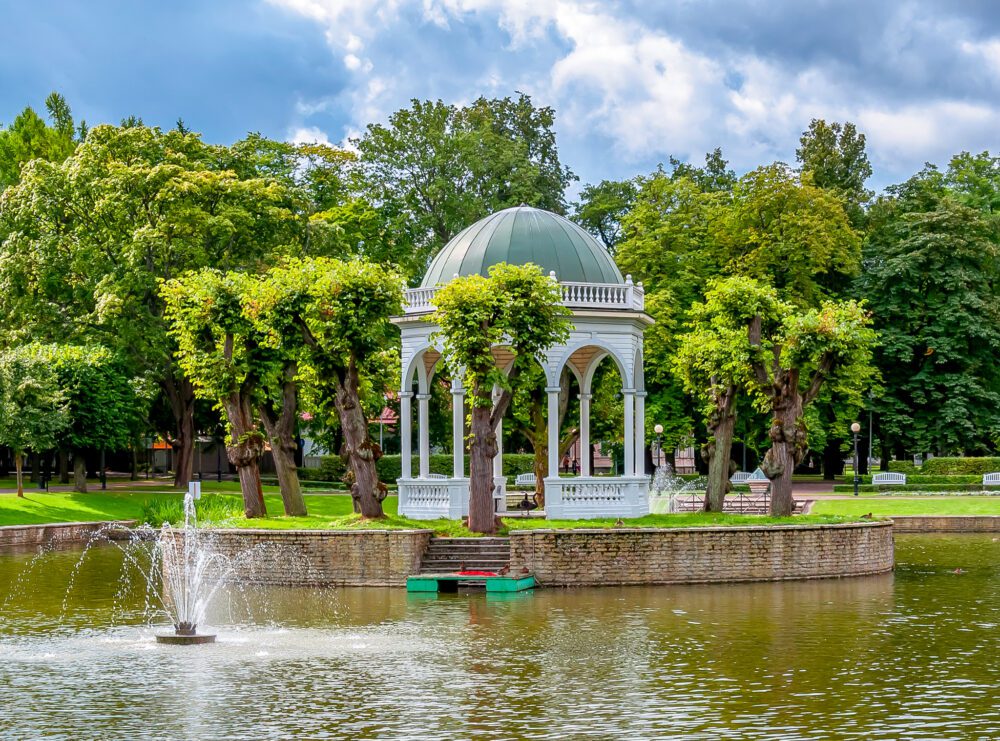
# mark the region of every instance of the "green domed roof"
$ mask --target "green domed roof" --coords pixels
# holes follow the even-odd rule
[[[450,281],[456,273],[461,276],[476,274],[487,275],[489,267],[499,263],[520,264],[535,263],[547,274],[553,270],[560,281],[612,284],[623,284],[624,280],[607,250],[593,237],[577,225],[563,217],[547,211],[524,206],[499,211],[466,228],[447,243],[432,261],[421,285],[427,287]]]

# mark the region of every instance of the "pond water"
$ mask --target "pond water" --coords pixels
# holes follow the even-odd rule
[[[70,583],[80,551],[57,551],[37,558],[30,554],[0,554],[0,738],[440,738],[929,739],[1000,739],[1000,543],[989,536],[898,536],[896,573],[885,576],[795,583],[548,590],[497,599],[482,594],[417,597],[398,589],[267,589],[233,597],[211,615],[220,642],[210,646],[180,647],[157,645],[145,618],[143,590],[121,583],[122,559],[116,548],[92,549]]]

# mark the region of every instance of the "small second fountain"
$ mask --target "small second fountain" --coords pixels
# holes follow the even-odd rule
[[[666,462],[657,468],[651,483],[649,497],[651,514],[662,514],[673,513],[681,511],[682,499],[691,497],[699,492],[703,493],[706,487],[706,477],[698,477],[691,480],[687,480],[675,474],[672,465]]]

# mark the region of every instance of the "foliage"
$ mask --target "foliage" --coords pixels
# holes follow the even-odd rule
[[[355,144],[360,152],[368,200],[374,204],[388,225],[388,232],[412,245],[409,259],[400,265],[410,279],[420,276],[429,258],[460,230],[495,211],[523,203],[563,214],[565,188],[576,177],[559,162],[553,129],[554,113],[550,107],[535,108],[529,96],[521,94],[516,98],[478,99],[466,107],[449,106],[439,101],[411,101],[411,107],[392,113],[386,125],[372,124]]]
[[[50,345],[31,345],[40,358],[54,370],[67,403],[70,424],[59,437],[59,446],[78,450],[84,448],[101,448],[109,450],[119,450],[128,447],[142,432],[152,390],[143,378],[132,378],[124,361],[106,348],[98,346]]]
[[[897,188],[873,209],[871,232],[865,246],[865,271],[858,283],[858,291],[867,298],[883,343],[876,359],[885,381],[885,392],[874,401],[884,446],[922,452],[987,452],[1000,438],[1000,304],[997,300],[1000,271],[997,223],[991,214],[963,204],[962,200],[983,205],[988,200],[972,183],[973,166],[967,157],[960,159],[962,170],[943,174],[929,168]],[[955,191],[948,180],[960,182],[962,190]]]
[[[82,122],[77,130],[69,107],[62,95],[53,91],[48,97],[45,103],[50,123],[48,124],[30,107],[25,108],[7,128],[0,128],[0,191],[20,180],[22,166],[33,160],[40,159],[57,163],[64,161],[73,151],[86,132],[86,124]]]
[[[873,172],[865,148],[866,140],[864,134],[858,132],[854,124],[849,122],[828,124],[824,119],[813,119],[806,132],[802,134],[796,156],[803,172],[810,172],[813,180],[818,187],[833,191],[843,200],[847,212],[853,224],[860,225],[864,219],[864,205],[872,198],[872,192],[865,189],[865,183]]]
[[[59,383],[59,376],[37,346],[25,346],[0,355],[0,444],[10,447],[20,456],[29,448],[38,452],[54,449],[59,435],[70,425],[69,405],[66,395]]]
[[[209,494],[204,496],[195,503],[199,526],[218,525],[229,525],[242,517],[242,503],[238,497],[216,494]],[[155,497],[143,502],[139,521],[156,528],[161,527],[165,524],[178,525],[183,524],[184,518],[183,498],[177,495],[166,497]]]
[[[609,252],[614,253],[623,236],[622,220],[634,206],[638,191],[636,180],[611,181],[603,180],[596,185],[587,185],[581,190],[580,201],[573,204],[575,209],[573,220],[602,241]]]
[[[1000,457],[964,457],[960,458],[940,457],[934,457],[924,462],[920,472],[927,474],[944,475],[974,475],[981,476],[985,474],[1000,471]]]

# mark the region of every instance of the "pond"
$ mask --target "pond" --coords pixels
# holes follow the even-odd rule
[[[80,551],[0,555],[0,738],[538,738],[831,739],[1000,738],[1000,542],[991,536],[898,536],[896,573],[876,577],[791,583],[549,590],[498,599],[481,594],[417,597],[399,589],[257,589],[223,602],[211,617],[220,642],[206,647],[158,646],[146,621],[143,590],[121,578],[121,557],[116,548],[92,549],[72,578]]]

